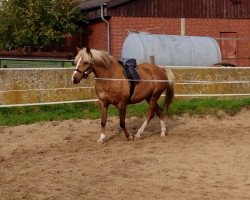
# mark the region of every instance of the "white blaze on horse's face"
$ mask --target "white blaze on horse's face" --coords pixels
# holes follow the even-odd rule
[[[82,75],[79,71],[76,70],[81,70],[79,68],[82,58],[80,57],[76,64],[76,67],[74,72],[72,76],[72,81],[75,85],[76,84],[80,82],[82,78],[81,79]]]
[[[75,84],[79,83],[83,78],[87,78],[88,76],[92,71],[90,62],[86,60],[84,56],[78,56],[75,58],[77,58],[75,62],[76,63],[76,67],[74,72],[72,76],[72,82]]]

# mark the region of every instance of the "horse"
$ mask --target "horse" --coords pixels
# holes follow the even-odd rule
[[[166,128],[164,120],[164,110],[168,109],[174,98],[174,75],[170,69],[163,68],[152,64],[141,64],[136,67],[141,79],[134,87],[134,91],[131,97],[130,90],[131,86],[129,80],[126,79],[123,68],[120,63],[105,51],[85,47],[82,49],[78,48],[78,52],[75,58],[75,68],[72,77],[72,82],[77,85],[83,79],[88,78],[89,74],[93,73],[95,77],[95,91],[99,101],[101,116],[101,133],[98,142],[102,143],[107,140],[106,137],[105,129],[107,117],[107,113],[109,105],[113,105],[119,109],[120,126],[128,140],[134,139],[134,137],[139,138],[148,124],[155,114],[159,117],[161,128],[161,136],[164,137],[166,133]],[[126,111],[127,104],[134,104],[144,101],[142,100],[147,100],[149,107],[146,115],[146,119],[135,135],[130,135],[125,125]],[[159,107],[158,100],[164,92],[166,93],[163,108]]]

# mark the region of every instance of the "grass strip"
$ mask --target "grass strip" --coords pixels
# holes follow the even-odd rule
[[[76,103],[72,104],[49,105],[39,106],[30,106],[20,107],[4,108],[0,108],[0,126],[11,126],[25,124],[29,124],[44,121],[51,121],[73,119],[96,119],[100,118],[100,113],[98,103]],[[233,99],[199,98],[200,99],[182,100],[175,100],[171,106],[167,114],[170,115],[181,115],[187,113],[197,115],[206,115],[208,114],[218,116],[218,112],[222,111],[230,115],[234,115],[238,113],[243,107],[250,108],[250,98]],[[127,116],[138,116],[140,117],[145,116],[148,106],[146,102],[143,102],[138,104],[132,105],[128,105],[127,110]],[[109,116],[118,116],[118,110],[114,106],[110,106],[108,113]]]

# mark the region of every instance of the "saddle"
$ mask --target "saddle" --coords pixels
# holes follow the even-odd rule
[[[135,85],[139,83],[140,81],[140,77],[137,71],[137,64],[135,59],[128,59],[128,60],[124,62],[120,61],[117,62],[123,67],[124,74],[126,78],[130,80],[129,83],[130,81],[130,99],[132,96],[134,91]]]

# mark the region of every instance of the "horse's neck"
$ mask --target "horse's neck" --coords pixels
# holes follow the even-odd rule
[[[118,63],[115,63],[110,66],[108,66],[108,68],[103,66],[97,65],[95,68],[95,74],[96,78],[121,78],[122,74],[120,69],[119,68]]]

